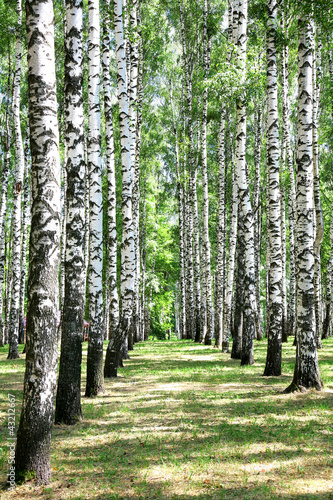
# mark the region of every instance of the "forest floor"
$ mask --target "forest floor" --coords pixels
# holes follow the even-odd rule
[[[292,380],[295,351],[291,341],[283,347],[283,375],[277,378],[263,376],[266,342],[255,343],[255,365],[241,368],[238,361],[212,347],[197,345],[190,341],[153,341],[138,344],[117,378],[105,381],[105,393],[94,399],[82,398],[83,421],[75,426],[58,426],[54,428],[51,453],[52,479],[50,485],[37,487],[32,481],[16,488],[15,492],[1,491],[1,499],[28,499],[32,498],[85,500],[164,499],[184,500],[198,499],[333,499],[333,338],[324,342],[324,348],[319,352],[320,368],[324,384],[324,391],[285,395],[281,393]],[[8,392],[16,396],[16,416],[20,415],[24,369],[24,354],[19,360],[6,361],[7,348],[0,350],[0,450],[1,486],[6,482],[8,447]],[[87,342],[84,351],[82,394],[84,396]]]

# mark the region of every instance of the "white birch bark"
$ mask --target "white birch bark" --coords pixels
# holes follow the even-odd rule
[[[253,364],[254,360],[253,351],[253,343],[255,331],[255,313],[256,315],[254,280],[255,275],[254,264],[254,244],[253,217],[246,171],[245,151],[246,149],[246,107],[243,96],[237,100],[237,111],[236,160],[238,184],[239,200],[242,210],[244,221],[245,255],[244,300],[244,310],[243,333],[241,365]],[[242,85],[245,80],[245,68],[247,44],[247,32],[248,0],[241,0],[239,4],[239,14],[237,38],[238,58],[237,62],[241,69],[242,74],[241,79]]]
[[[66,115],[65,128],[65,137],[67,154],[64,170],[68,182],[65,196],[66,214],[64,276],[64,300],[62,306],[62,316],[61,320],[62,328],[61,351],[56,401],[55,422],[70,425],[74,424],[82,418],[81,404],[81,366],[86,282],[84,254],[85,246],[85,201],[84,197],[85,185],[85,148],[83,94],[83,8],[82,0],[66,0],[65,47],[65,111]]]
[[[322,338],[324,339],[328,338],[331,333],[332,323],[331,317],[332,307],[332,282],[333,260],[333,203],[332,206],[331,214],[330,235],[330,240],[331,248],[329,260],[327,267],[327,271],[326,294],[326,305],[325,316],[323,324],[323,329]]]
[[[207,119],[208,97],[208,92],[207,81],[209,69],[208,52],[207,17],[208,11],[207,0],[203,0],[203,57],[204,79],[203,101],[202,122],[201,142],[202,164],[203,205],[203,254],[204,258],[203,263],[203,284],[205,288],[207,315],[207,332],[205,338],[205,345],[211,345],[213,334],[212,288],[211,265],[211,253],[209,235],[209,226],[208,222],[209,214],[208,183],[207,158]]]
[[[11,128],[9,125],[9,116],[10,112],[9,107],[9,100],[8,98],[6,116],[6,134],[4,158],[1,180],[1,190],[0,213],[0,344],[4,345],[6,343],[5,332],[5,323],[3,319],[4,307],[4,301],[3,292],[5,277],[6,247],[5,243],[6,229],[6,215],[7,201],[8,181],[10,161]],[[8,78],[8,93],[10,89],[10,75]]]
[[[295,221],[296,213],[296,200],[295,179],[290,139],[290,123],[288,79],[288,47],[284,44],[282,52],[282,85],[283,107],[283,143],[285,145],[287,168],[290,183],[288,201],[289,236],[289,247],[290,251],[289,266],[290,270],[289,287],[289,299],[287,309],[287,336],[291,335],[295,335],[296,321],[295,311],[296,293],[295,259],[296,251],[296,243],[295,239],[296,225]],[[284,18],[284,12],[282,11],[282,24],[286,37],[287,35]]]
[[[54,403],[56,384],[57,358],[57,331],[59,288],[58,278],[60,254],[60,177],[59,138],[57,116],[56,85],[54,43],[54,25],[53,2],[49,0],[26,0],[26,20],[28,51],[29,116],[32,161],[31,170],[31,192],[32,204],[29,252],[28,304],[27,319],[26,368],[25,372],[23,401],[15,454],[16,480],[25,479],[25,475],[29,472],[35,475],[38,483],[49,483],[51,474],[50,463],[51,432],[54,416]]]
[[[19,329],[19,343],[24,343],[24,329],[25,307],[25,296],[26,274],[27,240],[28,242],[28,222],[30,206],[29,202],[30,200],[30,191],[29,187],[30,185],[29,178],[30,164],[28,169],[29,157],[28,135],[27,137],[25,147],[25,168],[24,173],[23,196],[23,206],[22,211],[21,232],[22,236],[21,251],[21,270],[20,293]]]
[[[174,107],[172,81],[170,81],[170,97],[173,121],[173,132],[175,140],[175,161],[176,171],[178,203],[178,213],[179,235],[179,250],[180,272],[180,310],[179,321],[180,339],[185,338],[186,326],[186,314],[185,303],[186,299],[185,288],[185,276],[184,233],[184,203],[183,184],[180,173],[180,167],[178,131],[177,131]]]
[[[99,99],[100,81],[100,23],[99,0],[88,0],[88,28],[89,32],[88,41],[88,130],[87,151],[89,175],[90,209],[89,261],[88,278],[89,324],[89,338],[88,343],[86,397],[93,397],[104,390],[103,381],[103,349],[104,331],[102,281],[103,251],[103,206],[101,180],[101,146],[100,123],[100,103]]]
[[[112,105],[110,70],[110,21],[108,12],[106,12],[103,28],[103,55],[102,62],[103,76],[104,98],[105,127],[106,145],[107,180],[108,182],[108,279],[109,301],[109,309],[105,312],[109,319],[109,323],[108,338],[113,340],[119,320],[119,300],[117,284],[117,241],[116,218],[116,188],[115,165],[114,143],[113,130]],[[110,1],[106,0],[106,7],[108,11],[110,7]]]
[[[297,324],[296,339],[297,343],[295,369],[293,381],[285,392],[315,388],[320,391],[323,385],[320,377],[317,352],[317,341],[315,327],[314,289],[314,207],[313,184],[313,129],[312,125],[313,113],[313,98],[312,75],[314,34],[313,29],[313,21],[307,16],[300,17],[298,22],[299,32],[298,59],[298,118],[297,171],[297,193],[296,202],[297,208],[297,298],[296,318]]]
[[[315,305],[317,349],[322,347],[321,339],[322,333],[322,309],[321,276],[321,249],[324,233],[324,224],[320,193],[319,164],[318,129],[319,106],[320,100],[321,66],[321,51],[320,30],[317,29],[319,39],[318,40],[317,49],[314,53],[312,72],[313,86],[313,147],[314,193],[315,215],[315,231],[314,252],[315,258],[314,281]]]
[[[268,29],[267,36],[267,163],[268,197],[267,201],[268,207],[267,237],[269,241],[270,257],[268,281],[269,293],[268,309],[269,319],[269,327],[267,331],[268,342],[266,364],[264,372],[264,376],[279,376],[281,372],[282,348],[282,322],[283,318],[282,289],[282,250],[281,227],[281,201],[279,171],[279,135],[278,112],[277,73],[276,48],[277,24],[277,0],[267,0]]]
[[[189,167],[188,183],[184,185],[184,201],[186,245],[186,334],[186,338],[192,339],[195,328],[194,286],[193,279],[193,206],[191,198],[192,193],[191,186],[191,177],[195,168],[194,163],[194,149],[193,132],[192,109],[192,84],[189,65],[188,54],[186,42],[186,38],[183,0],[179,0],[179,4],[181,27],[181,36],[183,65],[185,89],[184,93],[186,102],[187,121],[184,116],[185,135],[188,134],[188,152],[187,159]],[[201,306],[201,311],[205,308]],[[203,314],[205,317],[205,310]]]
[[[237,239],[238,215],[238,184],[236,168],[235,167],[233,155],[232,154],[231,163],[231,178],[232,186],[231,215],[229,237],[228,275],[223,310],[223,331],[225,336],[230,335],[231,327],[231,323],[232,301],[235,271],[235,263]]]
[[[121,305],[120,318],[115,339],[114,346],[109,344],[106,357],[104,371],[104,376],[108,377],[116,375],[118,366],[121,346],[127,338],[131,327],[135,280],[135,239],[132,211],[133,169],[131,163],[129,112],[127,86],[126,64],[122,10],[122,0],[116,0],[114,3],[114,19],[116,38],[117,76],[117,87],[119,107],[119,113],[121,144],[122,178],[122,234],[121,257]]]
[[[19,318],[20,287],[21,275],[21,204],[23,189],[24,165],[24,151],[21,130],[20,115],[21,77],[21,62],[22,52],[21,35],[22,13],[21,0],[17,0],[16,5],[16,9],[18,16],[18,31],[16,37],[16,62],[13,93],[13,113],[14,119],[16,163],[15,170],[15,176],[13,190],[13,209],[12,213],[13,235],[12,266],[12,285],[10,311],[10,315],[8,328],[9,334],[9,348],[8,359],[15,359],[19,357],[18,350]]]
[[[225,116],[224,111],[222,109],[219,136],[219,191],[218,226],[217,257],[216,292],[215,307],[217,311],[216,317],[218,321],[218,325],[216,325],[217,337],[217,345],[222,348],[222,352],[229,353],[229,339],[230,331],[223,331],[223,310],[224,288],[224,283],[225,237],[225,173],[226,169],[225,162]]]
[[[256,102],[255,116],[255,120],[254,124],[255,128],[255,137],[254,154],[255,172],[254,193],[253,197],[254,213],[254,245],[255,267],[255,285],[257,309],[256,328],[256,339],[261,341],[262,337],[260,303],[260,277],[261,255],[261,212],[262,214],[261,205],[261,147],[262,141],[261,137],[262,131],[262,107],[261,102]]]

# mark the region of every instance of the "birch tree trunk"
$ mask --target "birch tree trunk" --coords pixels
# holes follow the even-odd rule
[[[24,166],[24,151],[21,131],[20,116],[21,78],[21,59],[22,55],[21,40],[22,9],[21,4],[21,0],[17,0],[16,9],[18,16],[18,24],[16,40],[16,64],[14,81],[13,100],[13,112],[14,118],[15,140],[16,159],[15,176],[13,190],[13,209],[12,214],[13,236],[12,265],[12,286],[9,325],[9,348],[8,359],[14,359],[19,358],[18,347],[19,323],[20,290],[21,272],[21,204],[23,188]]]
[[[185,291],[185,273],[184,250],[184,211],[183,206],[184,202],[183,187],[183,183],[180,174],[180,161],[179,157],[178,134],[176,124],[174,108],[172,83],[170,80],[170,97],[173,121],[173,132],[175,140],[175,161],[177,185],[178,209],[179,239],[179,250],[180,272],[180,313],[179,317],[180,339],[185,338],[186,326],[186,319],[185,300],[186,296]]]
[[[90,397],[95,396],[104,390],[103,371],[103,346],[104,334],[102,279],[103,253],[103,206],[101,182],[101,151],[99,91],[100,87],[100,25],[99,0],[88,0],[88,27],[89,31],[88,44],[88,134],[87,149],[89,176],[90,206],[90,228],[88,282],[89,320],[89,332],[87,362],[87,378],[85,396]]]
[[[313,130],[312,126],[313,112],[313,99],[312,76],[314,34],[313,29],[313,21],[308,16],[300,17],[298,22],[299,32],[298,59],[298,125],[297,166],[297,266],[297,298],[296,321],[297,326],[296,337],[297,343],[295,368],[293,382],[284,392],[290,392],[312,388],[320,390],[323,385],[319,371],[317,351],[317,342],[315,326],[314,291],[314,232],[313,159]]]
[[[241,365],[254,364],[253,343],[255,332],[255,317],[256,313],[254,281],[255,274],[254,265],[254,242],[253,217],[249,192],[246,168],[245,152],[246,148],[246,108],[244,96],[237,99],[237,124],[236,147],[237,156],[236,159],[238,184],[239,200],[244,219],[245,259],[244,292],[243,331]],[[237,35],[238,59],[238,63],[242,71],[242,83],[244,83],[245,77],[245,67],[247,43],[247,22],[248,0],[241,0],[239,6],[238,30]]]
[[[133,313],[131,333],[133,336],[134,341],[138,341],[139,337],[140,313],[140,302],[139,298],[140,282],[140,249],[139,226],[139,212],[140,190],[140,163],[136,160],[137,154],[138,126],[137,96],[138,86],[138,72],[139,54],[138,49],[139,45],[138,28],[138,0],[132,0],[130,6],[130,29],[131,35],[128,39],[130,55],[130,77],[128,81],[129,105],[130,140],[131,162],[133,170],[133,221],[135,249],[135,279],[133,303]]]
[[[282,322],[283,318],[282,289],[282,251],[281,228],[281,201],[279,171],[279,134],[278,111],[277,76],[276,45],[277,25],[277,0],[267,0],[267,7],[268,22],[267,45],[267,158],[268,180],[268,197],[267,202],[269,207],[268,216],[267,239],[269,240],[270,256],[269,277],[268,275],[269,296],[268,309],[269,319],[267,354],[264,376],[281,376],[282,344]]]
[[[331,217],[330,234],[330,238],[331,248],[329,260],[327,267],[327,273],[326,296],[326,305],[325,316],[323,324],[323,329],[322,338],[325,339],[329,337],[331,328],[331,323],[332,301],[332,282],[333,260],[333,203],[332,205]]]
[[[117,76],[117,86],[119,106],[119,114],[121,145],[122,177],[122,234],[121,257],[121,307],[120,318],[113,345],[109,343],[105,360],[104,373],[105,377],[117,376],[117,370],[120,360],[121,347],[126,341],[131,327],[135,280],[135,239],[132,209],[133,169],[131,164],[130,135],[128,101],[126,67],[126,60],[124,42],[122,11],[122,0],[116,0],[114,3],[114,20],[116,36]]]
[[[215,331],[217,332],[216,343],[217,347],[222,347],[222,352],[229,353],[229,339],[230,331],[223,331],[223,310],[224,288],[224,284],[225,234],[225,173],[226,169],[225,162],[225,114],[222,110],[219,136],[219,197],[218,226],[217,257],[216,292],[215,307],[217,310],[216,316],[218,324]]]
[[[185,247],[186,251],[186,338],[192,339],[197,327],[195,323],[196,318],[194,297],[193,268],[193,200],[191,197],[193,194],[191,179],[195,168],[194,161],[194,148],[193,131],[192,108],[192,84],[189,61],[189,57],[187,51],[185,25],[183,0],[179,0],[179,4],[181,27],[181,34],[182,52],[185,90],[183,93],[185,96],[186,103],[187,121],[185,118],[185,106],[184,109],[184,137],[187,133],[188,139],[187,160],[189,167],[188,184],[184,184],[184,198],[185,228],[186,243]],[[201,313],[203,309],[201,306]]]
[[[287,295],[286,272],[286,265],[287,261],[286,248],[286,214],[285,216],[286,209],[285,196],[286,192],[285,181],[285,171],[284,167],[285,163],[285,146],[282,149],[282,160],[281,164],[282,166],[281,185],[280,189],[281,193],[281,253],[282,281],[281,279],[282,287],[281,286],[282,294],[282,342],[288,342],[287,327]]]
[[[65,291],[65,270],[66,248],[66,232],[67,210],[67,203],[66,199],[67,193],[67,172],[66,168],[68,155],[68,151],[67,150],[68,146],[65,138],[65,155],[64,162],[62,166],[62,188],[63,200],[62,213],[61,236],[61,253],[60,276],[60,303],[61,315],[63,310]],[[64,119],[64,127],[66,128],[67,116]],[[62,328],[62,321],[60,321],[60,331]]]
[[[25,169],[24,173],[23,196],[23,206],[21,230],[22,237],[21,254],[21,270],[20,293],[20,300],[19,323],[19,344],[23,344],[25,340],[24,339],[24,329],[25,307],[25,295],[26,273],[26,259],[27,249],[28,233],[27,229],[29,212],[29,197],[30,199],[29,188],[30,183],[29,180],[29,172],[30,168],[28,168],[29,156],[28,138],[27,136],[25,151]]]
[[[49,0],[26,0],[26,19],[28,54],[29,113],[32,163],[31,167],[32,193],[31,231],[29,253],[28,303],[27,320],[26,367],[25,373],[23,401],[15,455],[16,481],[24,480],[29,473],[35,475],[38,483],[49,483],[51,474],[50,459],[51,434],[54,415],[54,401],[56,385],[57,355],[57,328],[59,289],[58,278],[60,251],[60,177],[59,138],[57,116],[56,85],[53,24],[54,20],[53,3]]]
[[[239,209],[238,196],[238,187],[237,174],[233,158],[232,156],[231,160],[232,196],[231,206],[232,206],[229,237],[229,247],[228,270],[227,284],[223,309],[223,329],[224,335],[229,337],[231,329],[231,322],[232,302],[234,281],[235,269],[235,263],[238,227],[238,213]]]
[[[4,286],[5,276],[6,248],[5,242],[6,240],[6,212],[7,202],[8,180],[10,161],[11,128],[9,125],[9,100],[8,98],[6,116],[6,137],[5,144],[4,161],[2,169],[1,185],[2,187],[1,191],[0,214],[0,344],[4,345],[6,343],[5,332],[5,325],[3,320],[4,304],[3,290]],[[10,90],[10,76],[8,76],[8,94]]]
[[[84,201],[85,181],[84,119],[83,104],[83,7],[82,0],[66,0],[65,67],[65,106],[66,120],[65,137],[67,149],[67,163],[65,167],[67,174],[68,186],[65,198],[67,206],[65,268],[65,284],[64,301],[62,309],[62,334],[60,363],[56,402],[55,423],[74,424],[82,418],[81,401],[81,368],[84,314],[85,298],[85,272],[84,251],[85,205]]]
[[[255,268],[255,286],[257,309],[256,334],[257,340],[261,340],[262,338],[260,302],[260,278],[261,256],[261,185],[260,181],[261,175],[261,147],[262,139],[261,141],[262,125],[262,113],[261,102],[256,103],[255,116],[255,146],[254,153],[255,173],[254,194],[253,198],[254,210],[254,246]]]
[[[239,212],[238,216],[237,243],[237,271],[235,287],[235,306],[234,315],[233,336],[233,340],[231,356],[232,359],[241,359],[242,355],[243,330],[244,318],[244,288],[245,266],[245,251],[244,228],[244,224],[243,215],[240,206],[238,208]]]
[[[103,54],[102,63],[103,75],[105,124],[107,169],[108,193],[108,284],[110,309],[105,312],[109,317],[109,325],[108,338],[113,340],[119,321],[119,300],[117,284],[117,241],[116,218],[116,189],[115,166],[113,127],[111,90],[110,69],[110,21],[109,16],[110,0],[106,0],[106,10],[103,28]]]
[[[313,85],[313,169],[315,216],[315,225],[316,229],[315,233],[314,250],[315,259],[314,278],[315,309],[316,325],[317,348],[322,348],[321,338],[322,334],[322,304],[321,281],[321,249],[324,233],[324,225],[320,194],[319,165],[318,130],[318,122],[320,95],[321,65],[321,53],[320,30],[319,36],[317,51],[314,50],[312,73]]]
[[[290,184],[288,202],[289,228],[289,243],[290,255],[289,266],[290,270],[289,287],[289,299],[287,311],[287,336],[295,336],[296,320],[295,311],[296,283],[295,266],[296,244],[295,238],[296,230],[295,220],[296,214],[296,200],[295,181],[291,147],[290,140],[289,94],[288,89],[288,47],[284,44],[282,51],[282,85],[283,107],[283,143],[285,144],[287,168],[289,175]],[[283,18],[282,19],[285,36],[288,36],[285,26],[284,16],[284,12],[282,11]]]
[[[209,71],[208,50],[207,19],[207,0],[203,0],[203,55],[204,77],[203,103],[202,122],[201,144],[202,152],[202,173],[203,195],[203,254],[204,258],[203,263],[203,270],[204,276],[203,283],[205,287],[207,314],[207,332],[205,338],[205,345],[211,345],[213,333],[212,290],[211,265],[211,257],[208,220],[209,216],[208,185],[207,158],[207,118],[208,96],[207,80]]]

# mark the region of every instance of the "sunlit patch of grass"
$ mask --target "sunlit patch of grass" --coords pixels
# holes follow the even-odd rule
[[[105,381],[105,393],[94,399],[82,398],[83,421],[72,427],[56,426],[53,433],[52,452],[52,482],[45,487],[36,487],[34,483],[28,483],[17,488],[16,493],[3,492],[3,498],[89,499],[217,499],[333,499],[333,365],[333,339],[324,340],[324,348],[319,351],[320,367],[325,386],[324,391],[285,395],[281,392],[291,381],[294,364],[295,349],[290,343],[283,346],[282,377],[262,377],[266,353],[266,342],[258,342],[255,346],[255,365],[240,368],[239,362],[211,347],[196,345],[190,341],[153,342],[137,344],[117,379]],[[9,363],[6,359],[6,349],[0,349],[0,405],[1,427],[0,465],[5,465],[6,456],[7,392],[16,391],[18,413],[21,405],[24,358]],[[84,395],[87,344],[84,344],[82,394]]]

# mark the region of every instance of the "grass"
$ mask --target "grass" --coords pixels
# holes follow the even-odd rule
[[[283,346],[282,377],[263,377],[266,342],[255,343],[255,366],[240,367],[239,362],[211,347],[196,345],[190,341],[151,342],[138,344],[116,379],[106,381],[104,394],[94,399],[82,398],[84,421],[72,427],[58,426],[54,428],[51,454],[52,482],[45,487],[37,487],[33,480],[19,487],[13,492],[3,491],[1,498],[27,499],[31,498],[84,500],[163,499],[185,500],[192,499],[333,499],[333,338],[324,341],[324,348],[319,352],[320,368],[325,387],[322,392],[311,391],[305,394],[282,395],[292,378],[295,349],[290,343]],[[8,451],[7,393],[15,393],[18,416],[20,411],[24,365],[24,355],[18,360],[6,361],[6,349],[0,349],[0,393],[1,441],[0,450],[1,482],[5,483]],[[85,391],[86,343],[84,349],[82,397]]]

